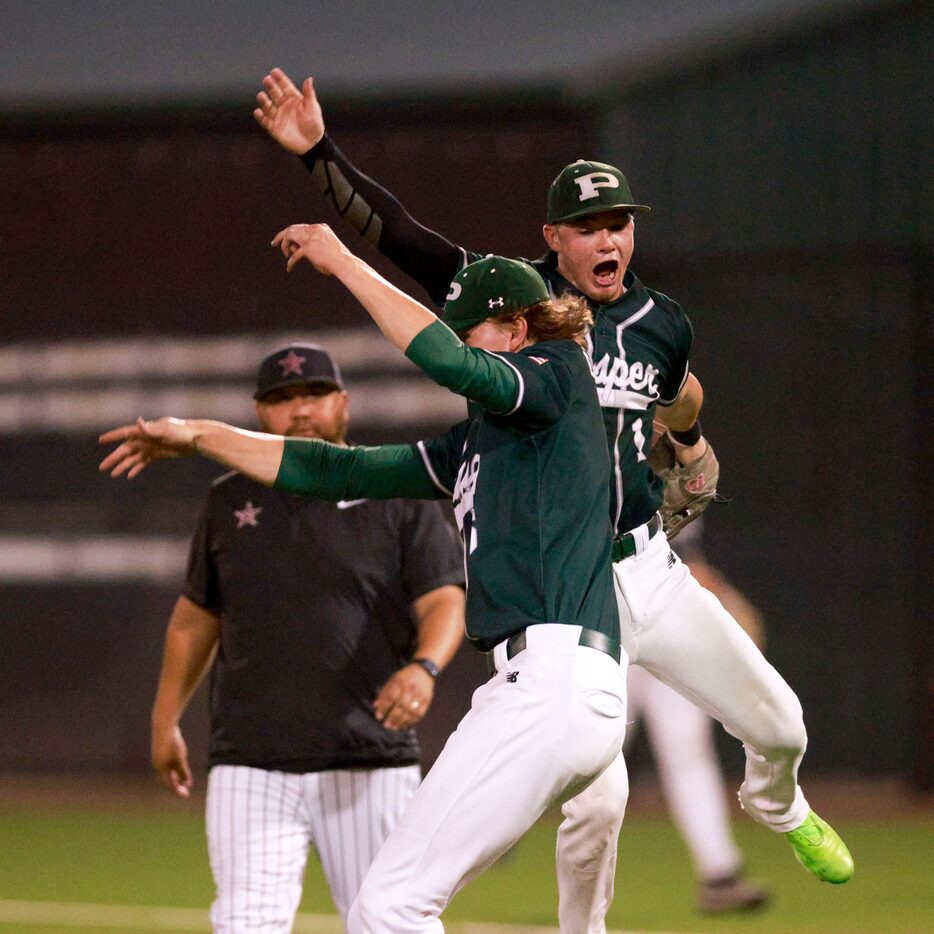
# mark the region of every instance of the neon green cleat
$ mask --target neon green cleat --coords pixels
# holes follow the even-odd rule
[[[821,880],[833,884],[841,884],[847,882],[854,874],[854,861],[847,847],[834,829],[811,810],[804,822],[797,828],[784,834],[793,848],[797,860],[807,869]]]

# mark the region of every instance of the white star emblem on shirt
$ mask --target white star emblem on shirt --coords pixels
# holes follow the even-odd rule
[[[247,502],[242,510],[235,510],[234,513],[238,521],[237,530],[247,526],[255,527],[258,526],[257,516],[262,511],[262,507],[255,507],[250,500]]]

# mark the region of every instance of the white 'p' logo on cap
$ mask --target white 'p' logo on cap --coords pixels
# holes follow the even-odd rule
[[[611,174],[603,172],[594,172],[574,178],[574,182],[579,186],[581,193],[578,200],[583,201],[598,197],[599,193],[598,188],[618,188],[620,184],[618,178]]]

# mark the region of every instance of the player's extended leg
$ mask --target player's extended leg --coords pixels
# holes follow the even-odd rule
[[[744,806],[752,818],[780,832],[799,826],[809,809],[795,778],[807,741],[800,705],[795,694],[713,595],[699,586],[679,559],[673,554],[662,536],[656,537],[644,553],[614,564],[622,626],[630,626],[638,655],[630,659],[721,722],[728,731],[745,743],[747,759],[746,780],[741,791]]]
[[[383,843],[400,819],[405,807],[420,784],[421,774],[418,764],[397,768],[359,769],[324,771],[303,776],[303,798],[312,837],[336,907],[345,926],[348,913],[369,868]]]
[[[373,863],[348,917],[349,934],[398,934],[443,931],[439,916],[458,889],[488,866],[517,841],[549,805],[579,791],[614,760],[621,745],[625,727],[625,687],[619,666],[609,655],[577,645],[579,626],[539,625],[526,630],[528,648],[500,666],[497,674],[475,692],[471,709],[454,732]]]
[[[619,835],[630,790],[624,755],[620,753],[607,769],[582,792],[566,802],[562,808],[563,819],[557,834],[556,861],[559,898],[559,929],[564,934],[606,934],[605,917],[613,898]]]
[[[206,822],[210,861],[216,887],[216,897],[211,909],[211,920],[215,934],[243,934],[256,931],[290,933],[301,896],[303,875],[308,852],[309,838],[301,802],[301,776],[246,767],[220,765],[211,769],[208,780]]]
[[[743,742],[746,755],[746,776],[740,792],[741,802],[751,817],[775,831],[789,833],[809,821],[809,807],[797,782],[797,772],[807,741],[800,703],[792,690],[712,594],[700,587],[660,535],[656,537],[644,553],[614,564],[622,627],[629,631],[623,642],[631,649],[631,659],[707,712]],[[828,881],[841,881],[849,855],[840,841],[825,835],[819,860],[829,861],[828,871],[811,869]],[[788,838],[800,856],[795,838]]]

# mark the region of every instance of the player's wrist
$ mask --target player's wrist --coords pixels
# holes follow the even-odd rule
[[[437,678],[441,671],[440,667],[431,659],[425,656],[416,656],[411,660],[410,664],[418,666],[428,673],[433,680]]]
[[[701,439],[702,435],[701,423],[697,420],[687,429],[682,431],[670,430],[669,434],[676,443],[688,447],[693,447],[697,445]]]
[[[701,461],[706,453],[708,448],[708,442],[702,437],[696,444],[689,446],[678,444],[675,445],[675,457],[678,463],[683,467],[689,467]]]

